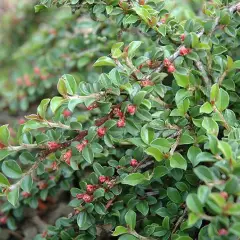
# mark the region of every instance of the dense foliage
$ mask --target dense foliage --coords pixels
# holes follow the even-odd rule
[[[110,236],[114,239],[127,240],[135,240],[172,239],[177,240],[206,239],[240,239],[240,153],[239,149],[240,131],[239,112],[240,100],[239,92],[240,62],[239,55],[240,35],[240,2],[219,0],[203,3],[201,13],[193,12],[203,1],[196,2],[190,16],[180,17],[168,11],[163,1],[153,0],[144,1],[92,0],[79,1],[43,0],[34,9],[41,14],[47,15],[54,5],[61,7],[59,16],[70,9],[61,6],[70,5],[75,15],[69,17],[70,37],[66,36],[66,21],[59,21],[50,14],[59,28],[54,35],[46,34],[45,30],[36,33],[40,46],[36,55],[40,57],[32,70],[41,79],[41,68],[47,74],[55,76],[65,73],[58,81],[55,97],[43,99],[37,109],[37,113],[26,116],[27,121],[20,126],[16,135],[12,138],[7,124],[0,127],[0,154],[1,164],[0,183],[2,200],[0,222],[1,226],[16,230],[23,218],[23,212],[27,207],[36,208],[49,197],[63,190],[72,194],[68,205],[74,209],[70,215],[59,218],[54,226],[49,226],[45,232],[38,235],[34,239],[69,239],[88,240]],[[81,36],[87,32],[78,33],[79,23],[78,13],[90,13],[92,20],[88,19],[93,29],[85,42]],[[28,49],[33,46],[31,41],[16,54],[28,55]],[[43,38],[49,45],[49,51],[42,52]],[[33,86],[33,96],[37,97],[36,91],[41,89]],[[69,62],[61,58],[66,54],[70,56]],[[54,85],[54,80],[47,79],[46,84]],[[55,61],[47,61],[54,56]],[[42,87],[42,95],[47,87]]]

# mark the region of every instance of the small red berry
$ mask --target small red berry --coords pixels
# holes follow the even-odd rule
[[[48,79],[49,75],[40,75],[40,79],[43,80],[43,81]]]
[[[76,147],[79,152],[81,152],[85,147],[85,145],[81,143],[82,144],[78,144]]]
[[[187,55],[190,51],[191,50],[187,48],[183,46],[183,47],[180,48],[179,53],[182,57],[183,56]]]
[[[168,67],[167,71],[170,73],[176,72],[174,71],[176,70],[174,65],[172,64]]]
[[[185,34],[181,34],[180,37],[181,41],[184,41],[185,39]]]
[[[114,183],[112,181],[108,180],[107,179],[105,183],[107,184],[108,188],[112,188],[114,185]]]
[[[141,86],[145,87],[148,86],[152,86],[155,84],[150,80],[143,80],[142,82],[141,80],[141,84],[140,82]]]
[[[46,238],[48,234],[47,230],[46,232],[45,230],[41,235],[42,238]]]
[[[87,203],[88,203],[92,202],[93,198],[94,197],[87,194],[84,194],[83,198],[82,199]]]
[[[63,111],[63,116],[67,118],[68,117],[72,115],[72,112],[66,109],[66,110]]]
[[[223,229],[218,230],[218,234],[219,236],[223,236],[228,235],[228,231],[226,229],[222,228]]]
[[[130,115],[134,115],[136,111],[136,106],[134,105],[128,105],[127,110],[127,111]]]
[[[126,119],[122,118],[120,119],[119,119],[117,123],[117,127],[120,128],[124,127],[126,124],[125,120]]]
[[[139,5],[144,5],[145,4],[145,0],[139,0]]]
[[[48,147],[50,150],[54,150],[58,149],[61,145],[55,142],[48,142]]]
[[[136,159],[132,159],[130,162],[130,164],[132,167],[136,167],[138,165],[138,161]]]
[[[70,161],[72,156],[72,150],[71,149],[67,151],[63,156],[64,161],[69,165],[70,165]]]
[[[76,198],[78,199],[82,199],[84,195],[85,194],[76,194]]]
[[[105,176],[100,176],[99,178],[99,182],[102,183],[104,183],[108,178]]]
[[[2,149],[6,147],[5,145],[0,142],[0,149]]]
[[[88,143],[88,140],[83,140],[82,143],[85,147]]]
[[[95,190],[97,188],[93,185],[87,185],[86,189],[88,193],[93,193]]]
[[[161,19],[161,23],[164,24],[166,23],[166,18],[162,18],[164,19]]]
[[[32,84],[30,78],[28,74],[26,74],[23,76],[24,80],[26,86],[31,86]]]
[[[123,118],[123,114],[122,111],[118,108],[114,108],[113,113],[116,115],[121,118],[122,116]]]
[[[7,216],[4,216],[0,217],[0,224],[4,225],[5,224],[6,224],[8,219]]]
[[[172,64],[170,60],[166,58],[167,59],[164,59],[163,63],[165,67],[168,67]]]
[[[38,183],[38,186],[40,190],[46,189],[48,185],[46,182],[41,181],[41,182]]]
[[[36,75],[40,75],[41,73],[40,68],[38,67],[34,67],[34,72]]]
[[[54,161],[51,166],[52,170],[57,170],[58,166],[57,167],[57,163],[58,162]]]
[[[103,137],[106,133],[107,129],[104,127],[100,127],[102,128],[98,128],[97,133],[99,137]]]
[[[223,191],[224,192],[220,192],[220,196],[224,198],[226,200],[228,197],[228,193]]]
[[[20,118],[18,121],[18,122],[20,125],[25,123],[25,119],[24,118]]]
[[[25,198],[29,198],[27,197],[31,196],[31,193],[27,192],[22,192],[21,195]]]

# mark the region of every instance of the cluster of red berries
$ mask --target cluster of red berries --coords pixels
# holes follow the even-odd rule
[[[83,140],[82,143],[78,144],[76,147],[79,152],[83,152],[81,151],[87,146],[88,142],[88,140]]]
[[[135,105],[128,105],[127,110],[127,111],[130,115],[134,115],[137,109]]]
[[[191,51],[191,49],[187,48],[184,46],[182,46],[179,51],[179,54],[182,56],[184,56],[190,53]]]
[[[61,144],[54,142],[49,142],[47,143],[49,150],[56,150],[61,147]]]
[[[165,67],[166,67],[168,72],[171,73],[175,72],[175,70],[176,70],[174,65],[173,64],[170,60],[166,58],[167,59],[164,59],[163,63]]]
[[[94,109],[98,107],[98,105],[95,101],[94,103],[87,107],[87,111],[88,109],[89,111]]]
[[[119,108],[115,108],[113,111],[114,114],[119,117],[119,120],[117,122],[117,127],[121,128],[125,126],[126,125],[125,118],[124,114],[123,113]]]
[[[28,87],[33,85],[30,79],[30,76],[27,74],[26,74],[22,77],[20,77],[16,79],[18,87],[19,86],[20,86],[24,85]]]
[[[223,236],[228,235],[228,231],[225,229],[223,228],[218,230],[218,234],[219,236]]]
[[[70,165],[70,161],[72,156],[72,151],[70,148],[65,154],[64,152],[63,159],[68,165]]]
[[[38,76],[39,76],[41,80],[45,80],[48,79],[49,75],[43,75],[41,72],[40,68],[38,67],[34,67],[34,73]]]

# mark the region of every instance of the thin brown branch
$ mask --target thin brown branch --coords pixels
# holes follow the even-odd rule
[[[202,74],[202,78],[206,86],[210,86],[211,83],[209,78],[208,77],[208,76],[203,65],[201,61],[195,61],[195,64],[198,69]]]
[[[179,226],[182,222],[187,214],[188,210],[187,207],[186,207],[183,212],[183,213],[178,220],[175,225],[172,231],[172,234],[174,234],[178,228]]]

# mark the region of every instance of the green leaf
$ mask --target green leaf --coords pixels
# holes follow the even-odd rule
[[[162,177],[166,175],[169,171],[167,167],[163,166],[156,166],[158,167],[154,168],[154,172],[153,177],[157,179]]]
[[[57,85],[58,92],[63,96],[66,96],[67,94],[67,89],[65,81],[63,78],[60,78]]]
[[[128,229],[122,226],[117,226],[115,230],[112,235],[113,236],[117,236],[121,235],[125,233],[128,233]]]
[[[134,230],[136,225],[136,213],[132,210],[130,210],[126,213],[125,218],[126,224],[127,224],[130,229],[130,230]]]
[[[167,190],[167,195],[172,202],[176,203],[180,203],[182,202],[182,198],[180,194],[176,188],[168,187]]]
[[[142,201],[141,201],[138,203],[137,203],[136,207],[139,212],[140,212],[145,216],[148,214],[149,210],[148,202],[144,200]]]
[[[0,128],[0,143],[5,144],[3,145],[8,146],[9,139],[10,137],[10,133],[8,127],[8,125],[2,125]]]
[[[224,155],[226,159],[230,160],[232,157],[232,150],[230,145],[226,142],[222,141],[218,141],[218,147]]]
[[[196,162],[196,158],[199,153],[201,153],[201,149],[197,147],[193,146],[191,146],[188,151],[187,156],[188,158],[191,162],[193,166],[195,166],[199,163]]]
[[[212,105],[208,102],[207,102],[203,104],[200,109],[200,113],[207,113],[208,114],[212,112],[213,110],[213,109]]]
[[[214,178],[214,176],[210,169],[208,167],[204,166],[199,166],[194,169],[194,173],[196,174],[199,179],[207,183],[212,182],[213,182]]]
[[[77,223],[79,227],[80,230],[83,231],[84,231],[90,228],[92,225],[91,219],[89,217],[88,213],[83,211],[79,213],[77,217]]]
[[[154,147],[150,147],[146,149],[145,152],[149,155],[154,157],[157,161],[161,161],[164,157],[164,156],[160,150],[158,148]]]
[[[35,5],[34,7],[35,13],[37,13],[47,9],[47,6],[42,4],[40,5]]]
[[[185,158],[179,153],[175,153],[171,156],[170,161],[170,166],[173,168],[179,168],[185,170],[187,169],[187,162]]]
[[[202,123],[202,127],[208,132],[206,133],[212,134],[217,136],[219,131],[219,129],[218,125],[212,118],[204,117],[204,119]]]
[[[139,173],[133,173],[131,174],[130,174],[127,176],[122,180],[122,184],[131,185],[131,186],[135,186],[139,184],[144,182],[146,179],[144,175]]]
[[[233,69],[240,69],[240,60],[238,60],[234,62],[233,65]]]
[[[221,89],[220,90],[218,96],[218,98],[216,102],[215,103],[216,106],[219,111],[221,112],[227,108],[229,104],[229,96],[227,92],[225,90]]]
[[[167,28],[166,24],[161,24],[157,29],[157,30],[161,35],[165,37],[166,35]]]
[[[21,189],[22,187],[23,191],[31,193],[30,192],[32,188],[33,182],[33,181],[32,177],[28,175],[26,175],[23,179],[22,183],[21,184]]]
[[[193,193],[192,193],[188,195],[186,200],[187,206],[192,212],[197,213],[203,213],[203,206],[199,199],[198,198],[197,194]]]
[[[96,199],[102,197],[105,195],[105,190],[102,188],[98,188],[96,191],[95,190],[93,195],[95,200]]]
[[[212,85],[210,95],[210,101],[215,103],[217,101],[219,94],[219,86],[216,82],[216,84]]]
[[[50,107],[52,112],[55,113],[57,109],[61,106],[64,101],[64,98],[56,96],[52,98],[50,103]]]
[[[37,109],[37,112],[40,117],[44,119],[45,119],[46,112],[48,105],[50,101],[50,99],[43,99]]]
[[[144,143],[149,144],[151,143],[154,138],[154,132],[152,128],[150,128],[146,125],[144,125],[141,129],[141,139],[142,139]]]
[[[90,146],[88,146],[84,148],[82,152],[82,154],[84,158],[88,163],[92,163],[94,158],[94,154]]]
[[[108,66],[114,66],[116,65],[113,59],[110,58],[105,56],[100,57],[96,62],[95,62],[93,66],[95,67]]]
[[[185,88],[187,88],[189,85],[189,75],[184,75],[180,73],[174,72],[176,73],[173,73],[175,79],[178,85],[179,86]]]
[[[66,86],[67,88],[67,92],[69,95],[73,95],[76,94],[77,90],[77,84],[75,79],[72,75],[66,74],[61,77],[64,79],[65,79]]]
[[[142,43],[141,41],[134,41],[130,43],[128,49],[128,56],[130,59],[136,55],[136,53],[135,55],[137,49],[139,48]]]
[[[153,147],[154,147],[158,148],[161,152],[165,153],[169,152],[171,145],[171,144],[167,139],[163,138],[158,138],[154,140],[149,144]]]
[[[0,161],[7,157],[7,156],[11,154],[11,151],[6,150],[2,149],[0,149]]]
[[[96,212],[100,215],[105,215],[106,213],[106,209],[104,205],[102,204],[104,203],[99,203],[101,202],[97,203],[96,203],[94,207]]]
[[[132,235],[128,234],[123,234],[125,235],[120,236],[118,240],[139,240],[139,239]]]
[[[4,161],[2,165],[2,170],[5,175],[10,178],[15,179],[21,178],[22,174],[22,171],[20,167],[17,163],[16,161],[12,160],[6,160],[8,161]]]
[[[229,231],[233,234],[239,237],[240,237],[240,223],[238,222],[237,222],[233,223],[234,224],[230,227]]]
[[[225,212],[230,215],[237,216],[239,216],[240,214],[240,203],[234,203],[236,204],[228,205],[228,207]]]
[[[17,187],[11,191],[7,194],[7,198],[10,203],[14,206],[15,206],[18,200],[19,196],[19,188]]]
[[[10,184],[7,178],[1,173],[0,174],[0,187],[5,187],[10,186]]]
[[[116,43],[112,46],[111,51],[112,57],[114,58],[118,58],[122,55],[122,51],[120,49],[124,44],[123,42],[120,42]]]
[[[146,96],[147,92],[145,91],[139,91],[133,98],[133,104],[137,106],[141,105],[142,101],[143,101],[145,96]]]

